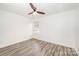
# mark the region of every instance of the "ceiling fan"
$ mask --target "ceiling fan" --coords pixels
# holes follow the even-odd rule
[[[44,15],[46,13],[39,11],[37,11],[37,8],[31,3],[29,3],[30,7],[34,10],[32,12],[28,13],[28,15],[35,14],[40,14]]]

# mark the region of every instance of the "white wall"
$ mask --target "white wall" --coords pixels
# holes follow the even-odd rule
[[[75,43],[77,52],[79,56],[79,6],[76,10],[75,16],[76,14],[75,23],[75,36],[76,40],[75,38],[76,42]]]
[[[75,24],[74,20],[75,22],[75,10],[70,10],[72,11],[67,11],[56,14],[42,18],[40,20],[40,35],[36,35],[36,39],[37,38],[51,42],[58,44],[63,45],[70,47],[75,48],[75,42],[74,38],[75,40],[74,31],[75,27],[74,29]]]
[[[13,44],[17,42],[23,41],[29,39],[32,34],[32,22],[31,24],[29,19],[24,17],[25,16],[22,16],[12,13],[5,11],[0,10],[0,48],[8,45]]]

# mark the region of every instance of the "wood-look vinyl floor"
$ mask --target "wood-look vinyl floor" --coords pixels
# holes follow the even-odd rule
[[[0,48],[0,56],[77,56],[77,55],[76,51],[72,48],[67,47],[55,44],[44,41],[32,38],[33,39],[28,40],[15,44],[2,48]]]

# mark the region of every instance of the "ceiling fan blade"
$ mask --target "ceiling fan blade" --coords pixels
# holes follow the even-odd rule
[[[31,3],[29,3],[31,7],[34,11],[36,11],[36,7]]]
[[[37,11],[37,13],[42,14],[46,14],[43,12]]]
[[[33,12],[29,12],[31,13],[28,13],[28,15],[33,14]]]

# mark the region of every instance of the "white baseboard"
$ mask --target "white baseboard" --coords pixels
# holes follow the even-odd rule
[[[25,38],[15,42],[7,43],[8,44],[4,43],[6,44],[2,44],[1,43],[0,48],[3,48],[14,44],[27,40],[31,39],[31,37],[27,38],[25,36]]]
[[[75,46],[70,46],[70,45],[59,42],[50,40],[48,38],[48,40],[42,37],[40,37],[39,33],[38,35],[36,34],[35,36],[31,36],[34,38],[45,41],[57,44],[62,45],[68,47],[74,48],[75,50]]]

